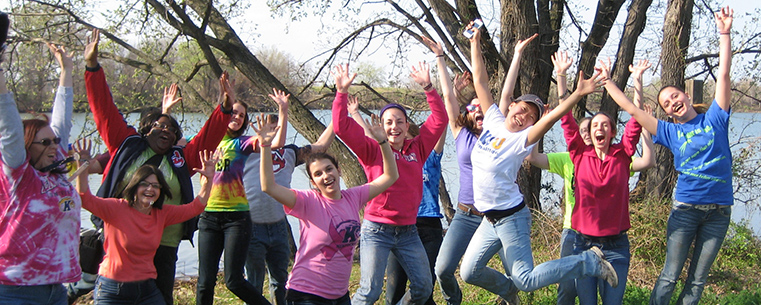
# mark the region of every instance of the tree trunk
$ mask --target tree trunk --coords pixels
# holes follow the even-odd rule
[[[687,50],[689,43],[694,0],[669,0],[664,22],[661,58],[661,77],[662,85],[675,85],[683,88],[684,84]],[[664,199],[671,197],[676,181],[676,172],[674,168],[672,152],[661,145],[655,145],[656,166],[647,172],[646,178],[647,182],[646,191],[657,198]],[[656,118],[666,120],[665,114],[660,107],[656,107]]]

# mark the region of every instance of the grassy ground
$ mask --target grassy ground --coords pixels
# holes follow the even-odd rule
[[[740,224],[732,224],[720,254],[713,266],[700,304],[761,304],[761,242],[747,227]],[[634,203],[630,206],[632,227],[629,232],[632,258],[624,304],[646,304],[655,280],[660,272],[665,258],[665,228],[670,206],[657,202]],[[533,213],[532,244],[535,262],[539,263],[558,258],[561,224],[559,219],[539,213]],[[464,304],[495,304],[499,301],[496,296],[482,289],[464,283],[460,280]],[[530,293],[521,292],[520,297],[523,304],[555,304],[556,292],[556,284]],[[177,282],[175,290],[176,304],[195,304],[195,281]],[[215,304],[243,304],[224,285],[220,276],[216,289]],[[352,294],[359,288],[359,265],[355,262],[349,288]],[[434,292],[434,299],[439,304],[445,304],[437,285]],[[497,257],[489,263],[493,268],[502,268]],[[682,283],[678,283],[676,292],[681,291]],[[90,300],[79,304],[91,304]],[[687,276],[683,271],[682,280]],[[675,292],[674,301],[679,294]]]

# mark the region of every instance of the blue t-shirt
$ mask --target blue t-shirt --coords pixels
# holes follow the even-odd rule
[[[654,143],[660,144],[669,148],[673,152],[675,169],[679,172],[676,188],[675,199],[681,202],[693,204],[710,204],[733,205],[732,174],[732,159],[728,136],[729,119],[730,113],[722,109],[714,100],[706,113],[702,114],[683,124],[665,122],[659,120],[657,133],[653,138]]]
[[[443,153],[437,153],[436,151],[432,151],[425,163],[423,169],[423,195],[417,216],[418,217],[423,217],[442,218],[443,216],[440,212],[438,200],[439,190],[439,183],[441,175],[441,160]]]

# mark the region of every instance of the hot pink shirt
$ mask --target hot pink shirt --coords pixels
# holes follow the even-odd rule
[[[568,147],[569,154],[575,168],[575,193],[576,203],[571,218],[572,228],[583,234],[598,237],[616,235],[630,228],[629,208],[629,184],[631,156],[635,153],[641,130],[641,125],[632,118],[627,124],[620,143],[610,145],[606,158],[602,160],[598,157],[593,146],[584,144],[578,130],[578,126],[571,112],[561,118],[561,124]]]
[[[153,258],[159,246],[161,240],[163,229],[167,226],[183,222],[203,212],[205,205],[196,198],[189,204],[177,206],[173,205],[163,205],[162,209],[152,209],[150,216],[144,214],[129,206],[127,200],[116,198],[100,198],[89,193],[80,193],[82,200],[82,207],[104,220],[104,248],[106,253],[100,266],[98,274],[120,282],[127,282],[138,281],[156,278],[156,270],[153,262]]]
[[[352,266],[354,250],[359,241],[360,233],[359,210],[368,201],[369,184],[360,186],[341,191],[341,199],[335,200],[323,197],[318,191],[310,190],[293,190],[297,198],[293,209],[285,208],[285,212],[300,219],[301,230],[300,241],[300,246],[296,255],[294,264],[287,283],[287,288],[316,295],[329,299],[338,299],[347,293]]]
[[[0,175],[0,231],[0,284],[20,286],[75,282],[80,279],[81,271],[79,263],[79,237],[81,204],[79,195],[63,174],[42,173],[29,165],[28,158],[22,165],[14,169],[3,163],[2,168],[4,173]],[[58,157],[62,156],[61,150]]]
[[[434,89],[425,93],[432,113],[420,128],[420,134],[411,140],[405,140],[402,150],[398,151],[392,148],[398,166],[399,178],[394,184],[367,204],[364,215],[365,219],[378,223],[397,225],[412,225],[416,223],[417,212],[422,199],[423,181],[423,167],[427,158],[440,137],[445,130],[448,119],[441,98]],[[336,134],[357,156],[367,176],[368,181],[372,181],[383,174],[383,160],[380,148],[376,140],[364,135],[364,129],[348,116],[347,104],[348,100],[347,94],[338,92],[333,103],[332,114]]]

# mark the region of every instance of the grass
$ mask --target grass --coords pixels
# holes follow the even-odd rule
[[[700,304],[761,304],[761,242],[745,224],[732,223],[719,256],[712,267]],[[645,304],[649,301],[650,292],[665,260],[665,229],[670,206],[661,202],[644,201],[630,205],[630,212],[632,227],[629,231],[632,257],[625,296],[623,304]],[[561,220],[557,217],[533,212],[532,245],[535,264],[558,258],[561,227]],[[480,288],[464,283],[460,278],[460,285],[463,292],[463,304],[498,304],[498,297]],[[556,304],[556,284],[531,292],[520,292],[521,304]],[[175,296],[176,304],[195,304],[195,280],[176,283]],[[224,287],[223,281],[220,275],[215,290],[215,304],[243,304],[240,300]],[[349,287],[351,295],[359,288],[359,263],[354,263]],[[437,304],[445,304],[437,285],[434,291],[434,299]],[[488,265],[498,270],[503,270],[497,256]],[[684,283],[679,282],[672,300],[673,304]],[[686,266],[680,279],[686,278]],[[384,295],[380,296],[378,304],[383,303]],[[79,304],[91,304],[90,300]],[[269,298],[268,291],[264,295]]]

